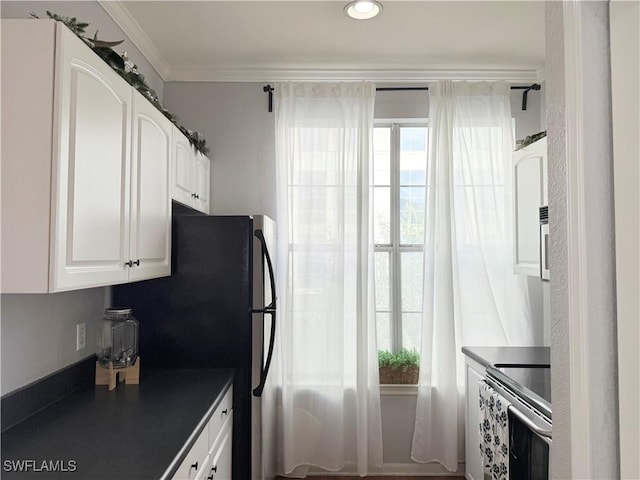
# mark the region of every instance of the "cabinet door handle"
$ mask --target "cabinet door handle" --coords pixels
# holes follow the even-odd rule
[[[131,263],[134,265],[139,266],[140,264],[140,260],[138,259],[135,261]]]
[[[197,195],[196,193],[192,193],[191,195],[194,199],[195,197],[196,199]]]
[[[130,259],[127,263],[126,261],[124,265],[130,267],[130,269],[133,265],[133,263]]]
[[[195,462],[195,463],[191,465],[190,470],[193,469],[197,470],[198,468],[198,462]]]
[[[224,416],[228,415],[228,409],[225,409],[220,413]]]
[[[195,196],[196,199],[199,199],[199,194],[196,193]]]

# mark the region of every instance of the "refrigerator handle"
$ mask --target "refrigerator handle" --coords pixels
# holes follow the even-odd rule
[[[270,282],[271,294],[271,303],[267,306],[261,309],[252,309],[253,313],[269,314],[272,318],[271,327],[270,338],[266,363],[261,369],[260,376],[260,383],[253,391],[253,395],[257,397],[261,396],[265,386],[266,380],[272,359],[275,340],[276,318],[276,300],[275,277],[271,259],[263,232],[257,229],[254,234],[261,244],[263,256],[267,264]]]
[[[269,312],[265,312],[265,314],[270,314],[272,318],[271,325],[270,339],[266,363],[264,367],[261,371],[260,378],[260,383],[253,391],[253,395],[257,397],[261,396],[265,386],[266,380],[271,363],[273,354],[275,340],[276,318],[276,311],[274,310]]]
[[[252,309],[253,313],[268,313],[276,310],[276,296],[275,279],[273,267],[271,259],[265,239],[262,230],[255,230],[254,236],[260,241],[264,258],[266,259],[270,281],[271,295],[272,302],[269,305],[262,309]]]

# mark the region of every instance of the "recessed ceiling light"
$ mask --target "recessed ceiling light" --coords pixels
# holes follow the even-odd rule
[[[382,6],[377,0],[356,0],[347,4],[344,9],[345,13],[350,17],[357,20],[364,20],[373,18],[380,14],[382,10]]]

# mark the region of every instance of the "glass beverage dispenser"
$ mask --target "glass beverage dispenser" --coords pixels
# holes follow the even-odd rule
[[[138,356],[138,321],[133,317],[131,308],[109,308],[105,310],[104,315],[98,326],[98,342],[97,355],[99,364],[105,368],[109,368],[109,362],[112,362],[114,368],[121,368],[133,366]]]

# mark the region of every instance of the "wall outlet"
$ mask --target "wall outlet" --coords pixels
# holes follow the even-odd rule
[[[76,350],[79,351],[86,347],[86,323],[80,323],[76,325]]]

